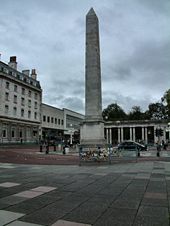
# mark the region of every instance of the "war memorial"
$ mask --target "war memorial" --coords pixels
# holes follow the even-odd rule
[[[123,164],[101,165],[99,163],[90,166],[66,165],[65,162],[59,162],[59,157],[55,156],[58,166],[54,162],[54,155],[48,155],[44,156],[35,150],[25,150],[27,153],[22,154],[22,150],[9,151],[11,160],[15,155],[15,162],[3,161],[9,149],[0,149],[0,226],[153,226],[169,226],[170,206],[170,165],[168,157],[160,161],[156,158],[149,160]],[[102,106],[101,89],[101,80],[100,59],[99,42],[98,19],[93,9],[90,9],[86,18],[86,104],[86,110],[85,119],[82,124],[81,131],[81,145],[85,148],[102,148],[107,144],[104,138],[103,129],[104,126],[101,115]],[[38,161],[32,161],[33,154]],[[50,161],[45,162],[46,158]],[[53,165],[49,162],[53,161]]]

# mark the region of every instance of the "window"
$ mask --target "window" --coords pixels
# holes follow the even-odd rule
[[[21,139],[22,137],[22,130],[20,130],[19,135]]]
[[[9,82],[6,82],[6,89],[9,89]]]
[[[47,120],[48,124],[50,121],[50,117],[48,115]]]
[[[31,91],[29,89],[28,96],[31,97]]]
[[[60,126],[60,119],[58,119],[58,123]]]
[[[62,126],[64,123],[63,119],[61,122]]]
[[[13,107],[13,115],[16,116],[17,114],[17,108],[15,107]]]
[[[8,101],[9,101],[9,93],[7,91],[5,94],[5,100]]]
[[[34,97],[37,101],[38,97],[38,94],[36,93],[35,92]]]
[[[52,116],[51,118],[51,123],[53,123],[54,122],[54,118]]]
[[[28,100],[28,107],[31,107],[31,100]]]
[[[57,118],[55,118],[55,124],[57,124]]]
[[[17,85],[14,85],[14,92],[17,92]]]
[[[25,104],[25,99],[23,98],[21,98],[21,105],[24,106]]]
[[[12,71],[9,71],[9,75],[13,76],[12,75]]]
[[[46,117],[47,116],[43,115],[43,121],[46,122]]]
[[[15,128],[12,128],[11,133],[11,137],[14,138],[15,136]]]
[[[28,114],[28,118],[31,118],[31,111],[29,109]]]
[[[22,95],[25,95],[25,88],[22,88]]]
[[[34,104],[34,108],[37,109],[37,105],[38,106],[36,101]]]
[[[8,114],[9,108],[9,106],[7,105],[5,105],[5,113]]]
[[[21,117],[24,117],[24,109],[21,109]]]
[[[3,138],[6,138],[7,136],[7,131],[8,130],[4,129],[3,128],[2,133]]]
[[[37,119],[37,112],[34,112],[34,119]]]
[[[17,97],[18,96],[14,95],[14,103],[17,103]]]

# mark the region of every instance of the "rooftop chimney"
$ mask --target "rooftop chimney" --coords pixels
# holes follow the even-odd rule
[[[30,70],[22,70],[22,73],[28,76],[30,75]]]
[[[10,67],[16,70],[17,70],[17,67],[16,56],[11,56],[10,58],[10,62],[8,64]]]
[[[32,69],[31,76],[32,78],[36,80],[37,78],[36,69]]]

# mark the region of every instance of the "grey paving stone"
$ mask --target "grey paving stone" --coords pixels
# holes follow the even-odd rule
[[[153,207],[145,206],[140,206],[140,207],[138,211],[138,215],[136,216],[150,216],[154,217],[163,218],[165,219],[169,217],[168,210],[168,208],[162,207],[155,207],[151,206]]]
[[[51,225],[52,226],[90,226],[92,225],[82,223],[74,222],[67,221],[63,220],[58,220],[57,222]]]
[[[142,205],[151,206],[157,206],[164,207],[168,207],[168,200],[164,199],[156,199],[148,198],[144,198],[142,201]]]
[[[43,208],[36,211],[21,218],[22,221],[27,222],[35,223],[39,224],[50,225],[55,222],[59,219],[63,218],[64,215],[70,212],[86,200],[86,197],[74,196],[69,196],[64,199],[60,200],[59,200],[56,202],[48,205]]]
[[[28,198],[20,197],[16,197],[12,195],[10,196],[8,196],[0,199],[0,206],[2,204],[6,204],[6,207],[9,206],[17,204],[22,202]]]
[[[28,223],[20,221],[16,220],[18,221],[15,221],[7,225],[8,226],[44,226],[42,225],[36,224]]]
[[[118,208],[112,208],[114,209],[109,209],[102,215],[97,220],[94,224],[94,226],[125,226],[130,226],[132,225],[135,218],[136,211],[134,210]]]
[[[136,209],[136,210],[138,209],[140,204],[140,200],[134,201],[132,200],[134,199],[128,199],[130,200],[124,199],[119,199],[115,201],[111,206],[112,209],[112,207],[115,208],[119,208],[132,209]]]
[[[60,199],[61,199],[59,195],[57,196],[55,196],[43,195],[32,199],[28,199],[23,202],[9,207],[5,209],[7,210],[17,212],[28,214],[40,209],[50,204],[55,202]]]
[[[62,218],[69,221],[81,222],[85,222],[89,224],[94,224],[94,223],[101,214],[108,208],[108,204],[104,202],[98,202],[100,201],[95,202],[89,201],[81,205],[77,208],[72,211]]]
[[[19,183],[9,182],[3,182],[5,183],[0,183],[0,187],[4,187],[7,188],[16,186],[21,185]]]
[[[11,211],[0,210],[0,226],[2,226],[15,220],[23,216],[25,214],[10,212]]]
[[[140,216],[136,218],[134,223],[133,226],[169,226],[169,220],[167,219],[162,219],[154,217],[146,216]]]

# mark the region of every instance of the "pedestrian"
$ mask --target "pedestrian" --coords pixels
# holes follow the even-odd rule
[[[49,142],[47,142],[46,145],[46,154],[49,154]]]
[[[64,145],[63,148],[63,155],[67,154],[66,153],[66,149],[65,151],[66,145]]]
[[[160,157],[161,145],[162,144],[157,143],[157,157]]]

